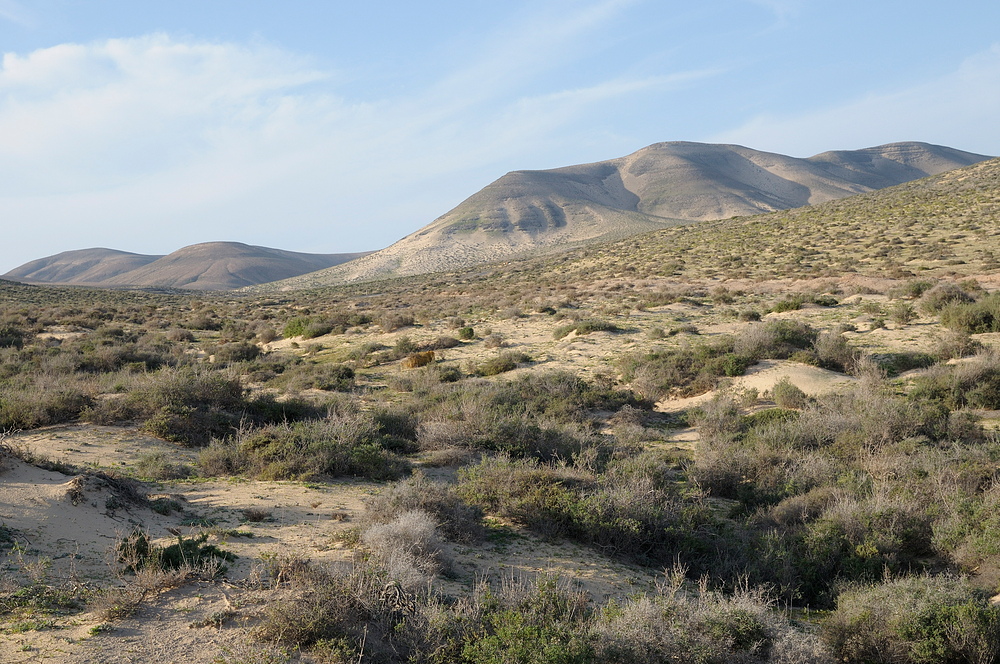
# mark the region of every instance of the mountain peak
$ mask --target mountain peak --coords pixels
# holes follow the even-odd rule
[[[547,170],[520,170],[507,173],[425,227],[389,247],[364,258],[289,282],[290,287],[365,280],[447,270],[534,253],[558,251],[590,242],[619,238],[672,225],[756,214],[820,203],[891,186],[982,161],[990,157],[920,142],[893,143],[857,150],[836,150],[802,159],[735,145],[672,141],[653,144],[620,158]]]

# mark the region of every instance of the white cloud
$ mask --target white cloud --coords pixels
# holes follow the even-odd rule
[[[761,115],[738,128],[715,135],[709,140],[748,145],[756,148],[802,156],[832,149],[854,149],[890,142],[914,140],[946,145],[974,152],[995,155],[1000,154],[1000,133],[997,129],[997,119],[1000,115],[1000,44],[969,58],[948,75],[903,90],[874,92],[865,97],[834,107],[817,110],[797,116]]]
[[[553,94],[520,94],[524,82],[583,44],[586,36],[632,0],[588,4],[560,15],[530,16],[462,63],[442,72],[427,89],[392,99],[348,99],[339,90],[336,72],[322,71],[307,59],[267,46],[178,40],[163,34],[82,44],[64,44],[22,55],[6,53],[0,68],[0,216],[7,226],[0,273],[30,259],[68,249],[100,245],[150,253],[167,252],[193,242],[230,239],[308,251],[358,250],[383,246],[432,219],[486,182],[469,182],[470,172],[498,174],[496,164],[535,151],[561,127],[594,106],[677,82],[671,78],[617,79]],[[442,193],[429,195],[432,182]]]

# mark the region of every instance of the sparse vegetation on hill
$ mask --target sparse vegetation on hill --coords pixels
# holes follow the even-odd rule
[[[1000,278],[988,262],[996,221],[995,162],[960,172],[810,209],[678,230],[470,272],[287,293],[197,294],[0,285],[0,501],[10,505],[0,525],[0,629],[16,641],[0,643],[4,655],[23,645],[85,661],[133,631],[167,649],[164,632],[180,630],[208,661],[254,661],[240,652],[277,660],[377,662],[621,661],[766,662],[995,662],[1000,616],[988,599],[1000,593],[1000,442],[995,431],[1000,389],[993,311]],[[123,523],[138,527],[149,564],[104,563]],[[142,502],[128,502],[78,468],[143,479]],[[778,261],[787,240],[815,243],[823,269]],[[751,231],[761,247],[736,264],[713,260]],[[875,255],[888,236],[898,271]],[[966,260],[928,258],[927,244]],[[840,245],[839,226],[851,226],[851,245]],[[837,262],[849,257],[858,271],[841,272]]]

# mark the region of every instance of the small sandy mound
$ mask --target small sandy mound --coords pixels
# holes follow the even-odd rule
[[[738,391],[748,389],[755,389],[762,395],[773,388],[775,384],[786,378],[793,384],[807,394],[813,396],[844,391],[850,386],[857,382],[857,378],[836,372],[788,360],[764,360],[749,368],[745,375],[731,379],[719,390],[688,398],[663,400],[657,404],[657,410],[664,412],[679,412],[710,400],[722,390]]]

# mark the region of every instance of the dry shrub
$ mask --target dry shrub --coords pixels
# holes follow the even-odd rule
[[[929,314],[935,314],[950,305],[959,304],[967,304],[976,301],[972,296],[956,284],[946,282],[937,285],[925,292],[921,297],[919,303],[921,308]]]
[[[329,661],[361,661],[362,652],[369,661],[393,662],[399,652],[390,642],[395,636],[395,628],[416,606],[414,596],[386,577],[385,573],[372,567],[360,566],[333,568],[322,568],[306,564],[300,564],[288,570],[283,589],[267,603],[261,621],[253,630],[253,637],[261,641],[315,649],[326,654]]]
[[[437,522],[430,514],[422,510],[411,510],[401,514],[388,523],[372,525],[362,532],[361,541],[368,548],[372,562],[380,568],[385,569],[389,577],[397,581],[406,589],[415,590],[425,586],[429,580],[447,568],[447,563],[437,529]]]
[[[177,462],[173,456],[162,450],[143,454],[139,456],[134,466],[134,472],[141,477],[157,480],[164,480],[183,479],[189,477],[193,471],[188,464]]]
[[[272,512],[270,509],[262,507],[249,507],[241,510],[244,521],[258,523],[266,521],[272,518]]]
[[[443,534],[450,540],[471,544],[481,542],[485,536],[481,509],[465,502],[447,485],[431,481],[421,474],[416,474],[411,478],[391,484],[367,501],[365,519],[370,524],[387,524],[402,514],[416,510],[430,514],[435,520]]]
[[[398,313],[388,313],[381,317],[378,322],[383,331],[387,333],[395,331],[402,328],[411,326],[415,323],[413,315]]]
[[[401,361],[401,367],[409,369],[413,369],[429,365],[435,361],[435,353],[432,349],[428,351],[415,353],[405,358]]]
[[[834,660],[816,638],[797,630],[773,610],[772,601],[762,590],[741,588],[729,597],[708,591],[703,584],[696,593],[689,593],[684,584],[684,569],[674,568],[657,594],[633,598],[605,609],[602,617],[593,628],[597,645],[597,661],[626,664],[656,664],[667,661],[746,663],[773,662],[804,664],[832,664]]]

